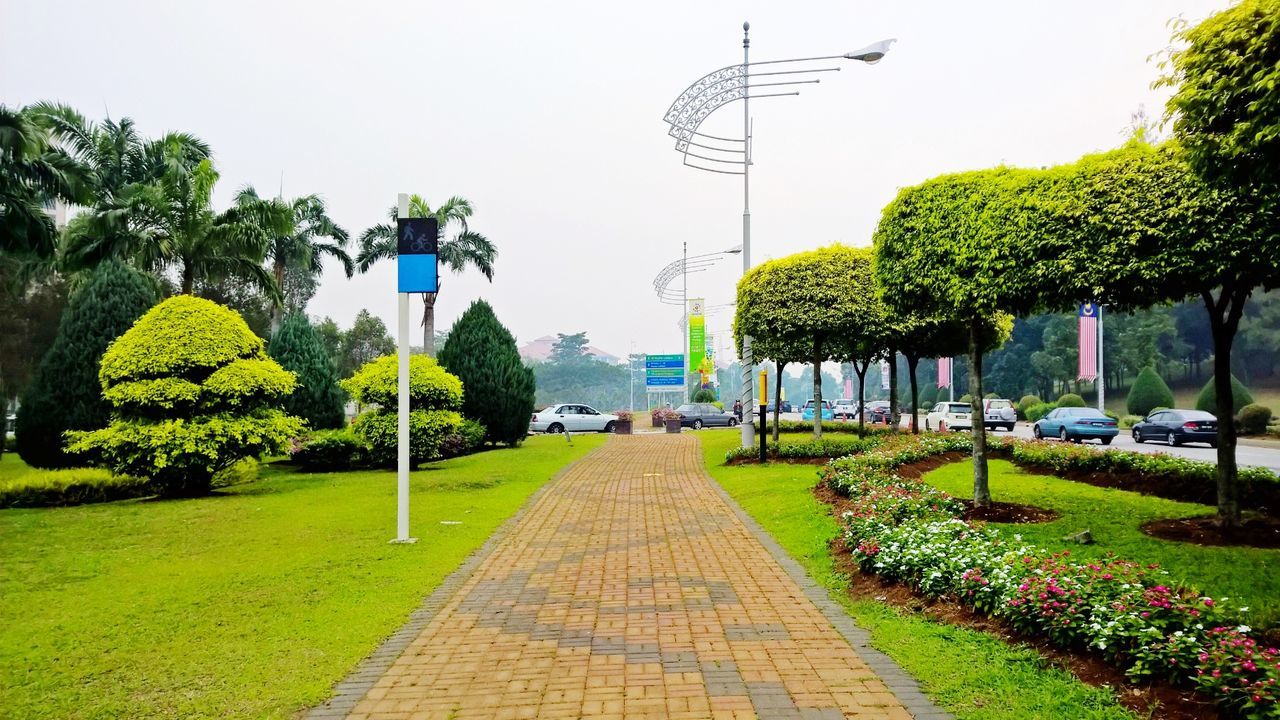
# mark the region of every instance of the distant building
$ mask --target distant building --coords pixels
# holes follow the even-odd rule
[[[545,361],[549,359],[553,348],[558,338],[550,335],[538,338],[520,347],[519,352],[522,359],[532,361]],[[586,348],[587,354],[600,361],[612,364],[625,364],[626,359],[611,354],[589,344]]]
[[[58,230],[65,229],[67,222],[67,206],[60,200],[56,200],[45,201],[43,208],[44,212],[53,219],[55,226]]]

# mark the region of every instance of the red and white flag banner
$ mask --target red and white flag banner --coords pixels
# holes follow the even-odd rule
[[[938,370],[937,387],[942,388],[951,386],[951,366],[952,358],[948,357],[938,359],[937,364]]]
[[[1092,303],[1084,303],[1079,306],[1078,313],[1078,328],[1079,336],[1078,359],[1078,380],[1093,381],[1097,376],[1097,364],[1098,316],[1100,312],[1100,307]]]

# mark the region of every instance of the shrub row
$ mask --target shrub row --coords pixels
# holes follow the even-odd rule
[[[111,474],[108,470],[92,468],[75,468],[58,470],[32,470],[0,481],[0,508],[26,508],[60,506],[103,502],[147,496],[156,494],[147,480],[130,476]]]
[[[959,502],[925,483],[902,478],[893,471],[899,466],[960,447],[957,441],[926,437],[834,461],[823,471],[824,481],[833,489],[855,500],[854,509],[842,514],[844,537],[861,569],[910,586],[929,596],[948,596],[980,612],[1003,620],[1025,634],[1042,637],[1059,647],[1096,651],[1136,680],[1161,679],[1196,686],[1210,697],[1250,718],[1275,717],[1280,703],[1280,650],[1260,646],[1248,626],[1239,624],[1225,609],[1223,601],[1204,596],[1189,588],[1166,585],[1164,571],[1118,559],[1087,563],[1072,563],[1067,552],[1055,554],[1005,535],[997,528],[963,522]]]
[[[308,437],[295,439],[289,449],[290,460],[305,472],[338,472],[361,469],[393,467],[397,459],[394,453],[372,450],[367,442],[350,428],[336,431],[314,433]],[[486,428],[474,420],[461,418],[447,433],[436,435],[419,431],[418,437],[431,437],[431,458],[446,459],[476,452],[485,442]],[[411,415],[411,443],[415,438]],[[380,444],[394,450],[394,443]]]
[[[860,430],[858,421],[824,420],[822,424],[823,432],[865,435],[890,433],[890,429],[886,426],[867,423]],[[809,421],[779,420],[778,425],[780,433],[813,433],[813,423]],[[767,431],[772,432],[773,424],[771,412]],[[753,423],[759,432],[758,412]]]
[[[864,452],[883,444],[884,436],[880,434],[874,435],[832,438],[826,437],[816,441],[800,442],[767,443],[767,457],[771,459],[797,459],[834,458]],[[728,451],[725,458],[726,462],[742,459],[754,459],[759,457],[759,447],[737,447]]]

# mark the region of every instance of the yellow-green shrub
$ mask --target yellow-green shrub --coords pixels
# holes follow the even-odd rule
[[[424,355],[410,357],[410,457],[412,465],[441,457],[445,438],[461,430],[463,419],[457,411],[461,406],[463,393],[462,381],[438,365],[434,359]],[[340,385],[358,401],[378,406],[356,419],[353,428],[356,436],[367,446],[371,462],[378,465],[394,465],[398,455],[398,366],[396,356],[384,356],[368,363]]]

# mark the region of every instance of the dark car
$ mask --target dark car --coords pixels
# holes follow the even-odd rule
[[[1136,443],[1151,441],[1165,441],[1171,446],[1177,446],[1184,443],[1193,442],[1207,443],[1212,447],[1217,447],[1217,436],[1218,422],[1214,415],[1206,411],[1175,409],[1164,409],[1151,412],[1147,417],[1133,426],[1131,435]]]
[[[788,401],[784,400],[781,404],[781,408],[779,412],[784,413],[789,413],[793,412],[792,404]],[[766,406],[766,411],[769,413],[773,413],[777,404],[775,400],[770,400]]]
[[[878,424],[889,424],[889,420],[891,404],[887,401],[871,401],[866,404],[865,418],[867,423]]]
[[[733,427],[737,425],[738,421],[735,415],[724,411],[711,403],[692,403],[682,405],[676,408],[676,412],[680,414],[681,427],[690,427],[696,430],[705,427]]]

